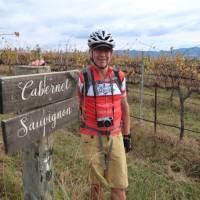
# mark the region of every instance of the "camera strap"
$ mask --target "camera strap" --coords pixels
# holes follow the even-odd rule
[[[91,75],[93,90],[95,102],[95,116],[97,121],[97,112],[96,99],[97,94],[95,93],[97,93],[96,90],[96,84],[95,83],[93,70],[91,70]]]
[[[113,121],[113,125],[114,123],[114,92],[112,80],[110,74],[109,76],[110,80],[110,84],[112,97],[112,107]]]
[[[103,139],[101,133],[98,132],[98,133],[99,149],[102,154],[103,158],[102,162],[104,170],[106,170],[108,166],[109,162],[112,149],[113,143],[113,138],[111,137],[108,138],[110,143],[109,147],[108,152],[105,152],[104,150],[103,143]]]
[[[102,154],[103,158],[102,162],[104,170],[106,170],[108,166],[111,153],[113,142],[113,140],[111,136],[110,138],[111,132],[112,131],[107,131],[110,133],[107,135],[110,142],[109,148],[107,154],[104,150],[103,144],[103,140],[101,131],[96,131],[98,132],[99,148],[99,149]],[[91,78],[93,87],[93,91],[95,100],[95,111],[96,121],[97,119],[97,112],[96,107],[97,109],[96,102],[96,98],[97,94],[96,85],[95,83],[93,70],[91,70]],[[114,93],[112,80],[110,75],[109,77],[110,81],[111,92],[112,96],[112,108],[113,120],[113,124],[114,122]]]
[[[91,70],[91,77],[93,90],[95,102],[95,116],[97,120],[97,111],[96,107],[97,109],[96,102],[96,98],[97,94],[96,85],[95,83],[93,70]],[[110,75],[109,74],[110,84],[111,91],[112,97],[112,109],[113,121],[113,125],[114,123],[114,92],[112,80]]]

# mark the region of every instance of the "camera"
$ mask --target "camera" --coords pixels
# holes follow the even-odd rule
[[[109,127],[113,125],[113,118],[111,117],[107,117],[103,118],[97,118],[97,126],[100,127]]]

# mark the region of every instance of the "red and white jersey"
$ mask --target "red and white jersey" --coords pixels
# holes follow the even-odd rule
[[[81,100],[80,104],[81,108],[81,119],[85,125],[80,130],[82,134],[97,135],[97,131],[112,131],[112,134],[118,134],[121,130],[120,123],[121,125],[121,117],[122,113],[121,106],[121,96],[126,96],[126,82],[124,74],[122,71],[119,71],[119,77],[122,83],[120,88],[112,67],[108,67],[108,69],[104,80],[101,80],[98,70],[93,66],[89,65],[87,69],[89,73],[93,72],[95,85],[96,99],[94,93],[93,85],[91,81],[87,89],[87,94],[84,93],[84,76],[82,71],[80,74],[78,84],[78,94]],[[113,118],[113,125],[109,127],[97,127],[97,119],[101,119],[104,118]]]

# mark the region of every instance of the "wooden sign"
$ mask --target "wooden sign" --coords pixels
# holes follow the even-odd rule
[[[74,122],[78,121],[78,111],[77,96],[69,99],[56,103],[43,107],[21,115],[15,117],[7,120],[2,121],[3,136],[5,148],[6,153],[13,153],[22,148],[26,146],[26,147],[31,143],[33,143],[44,137],[48,135],[57,129],[63,127],[64,125],[73,121]]]
[[[25,75],[16,76],[0,77],[0,113],[6,113],[11,112],[22,113],[31,109],[34,109],[46,105],[67,99],[75,96],[76,92],[76,83],[77,85],[79,70],[72,70],[74,71],[57,72],[37,74]]]

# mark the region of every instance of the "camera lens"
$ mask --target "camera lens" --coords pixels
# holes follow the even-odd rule
[[[105,120],[104,123],[104,127],[110,127],[111,125],[111,121],[109,120]]]

